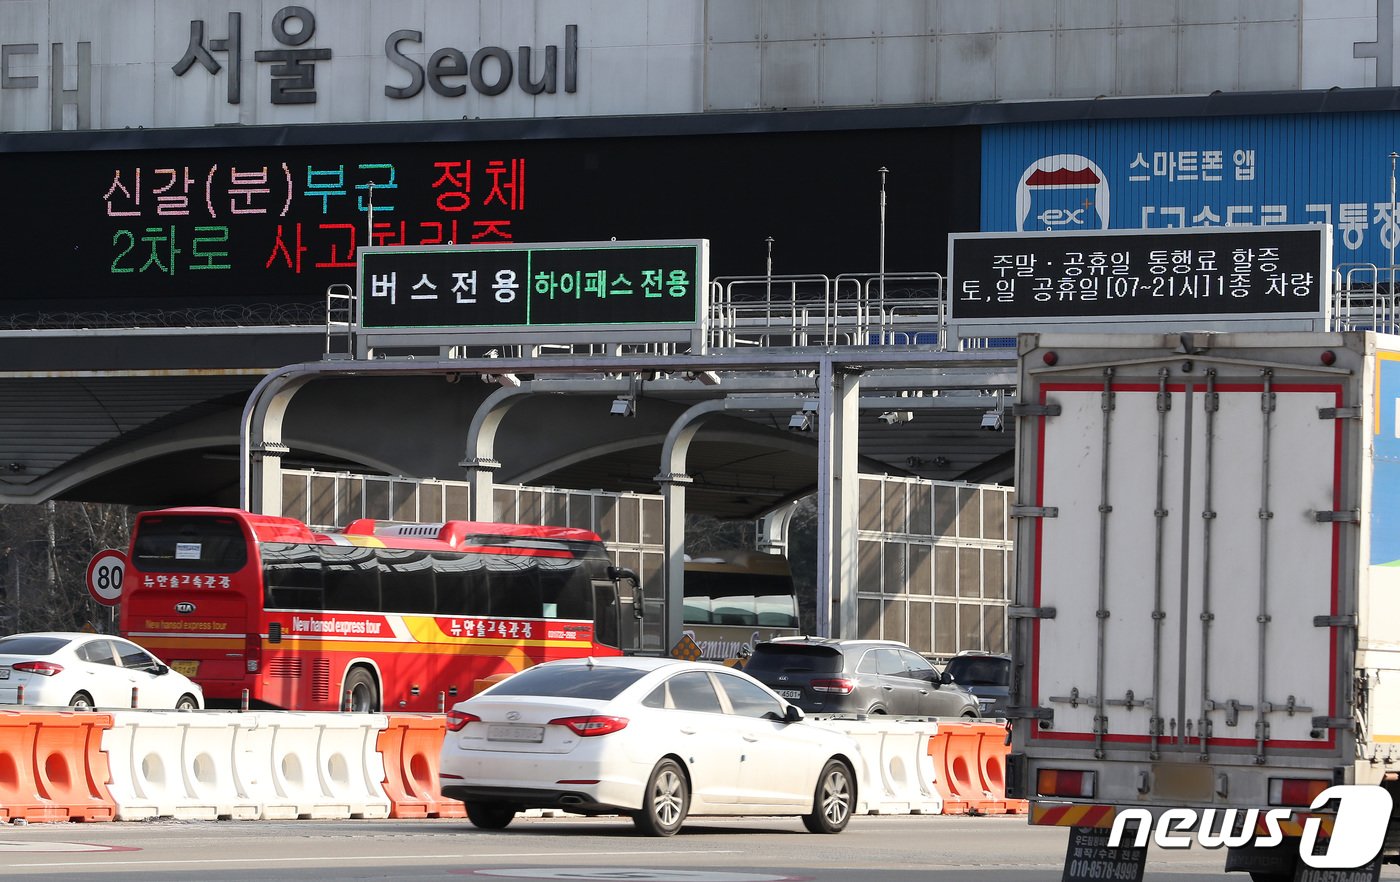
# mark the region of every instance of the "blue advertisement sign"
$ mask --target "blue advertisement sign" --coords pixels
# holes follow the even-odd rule
[[[1361,265],[1388,268],[1396,243],[1391,152],[1400,149],[1400,114],[1367,113],[1242,117],[1075,121],[983,126],[982,231],[1033,231],[1323,224],[1334,226],[1333,265],[1344,272]]]

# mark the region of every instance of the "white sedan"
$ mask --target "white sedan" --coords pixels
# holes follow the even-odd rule
[[[36,706],[122,709],[131,707],[189,710],[203,708],[202,687],[172,669],[137,644],[115,636],[80,632],[36,632],[0,637],[0,704]]]
[[[674,835],[688,815],[799,815],[810,832],[835,833],[844,829],[857,802],[858,747],[847,735],[801,722],[804,714],[749,676],[724,666],[667,659],[625,657],[556,661],[532,667],[451,708],[439,766],[442,796],[465,802],[469,820],[481,829],[504,829],[520,809],[557,808],[587,815],[628,814],[642,833],[655,836]]]

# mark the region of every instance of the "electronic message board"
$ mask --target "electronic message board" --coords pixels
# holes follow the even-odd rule
[[[701,240],[456,246],[372,247],[359,249],[358,324],[360,331],[398,331],[419,341],[460,342],[478,332],[490,331],[494,340],[512,339],[501,330],[529,331],[519,338],[534,343],[567,342],[582,332],[604,332],[608,340],[680,338],[690,339],[701,327],[705,314],[705,293],[708,282],[707,243]]]
[[[8,210],[0,216],[0,240],[12,256],[0,297],[0,323],[20,314],[79,312],[142,313],[190,308],[229,309],[227,323],[240,324],[241,309],[299,303],[309,315],[323,314],[328,287],[356,283],[356,256],[360,247],[709,239],[712,276],[763,276],[771,252],[774,274],[872,272],[880,264],[879,168],[888,167],[887,267],[891,272],[941,270],[942,254],[928,254],[928,236],[977,228],[978,181],[949,170],[976,166],[979,140],[975,127],[689,134],[671,133],[570,137],[599,130],[598,122],[490,124],[469,121],[437,125],[387,123],[355,127],[243,127],[186,132],[63,133],[25,142],[26,150],[0,150]]]
[[[1105,230],[1088,233],[1037,232],[952,234],[948,239],[951,283],[950,322],[959,337],[1004,336],[1046,328],[1096,330],[1162,328],[1203,330],[1237,328],[1245,321],[1254,329],[1323,330],[1328,315],[1330,287],[1330,228],[1325,225],[1266,227]]]

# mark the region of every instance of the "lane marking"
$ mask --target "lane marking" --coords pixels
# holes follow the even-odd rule
[[[267,857],[249,858],[174,860],[127,860],[8,863],[0,869],[0,874],[9,869],[31,869],[77,867],[101,868],[106,867],[206,865],[217,864],[252,864],[259,865],[322,862],[350,862],[374,860],[454,860],[477,861],[484,859],[498,859],[539,858],[539,851],[513,853],[456,853],[408,855],[402,854],[339,856],[329,855],[277,858]],[[600,857],[658,856],[658,851],[616,851],[567,853],[559,856],[563,859]],[[740,854],[738,850],[719,851],[696,850],[660,852],[661,855],[703,855]],[[105,851],[138,851],[142,849],[117,846],[99,848]]]
[[[603,867],[581,868],[549,867],[545,868],[514,868],[463,870],[457,872],[468,875],[537,880],[578,880],[582,882],[797,882],[810,878],[766,873],[741,873],[705,870],[670,870],[647,868]]]

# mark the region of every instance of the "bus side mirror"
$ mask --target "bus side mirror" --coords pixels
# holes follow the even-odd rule
[[[608,577],[615,583],[624,580],[631,582],[634,586],[639,585],[640,581],[636,573],[629,568],[610,565],[607,569]]]

